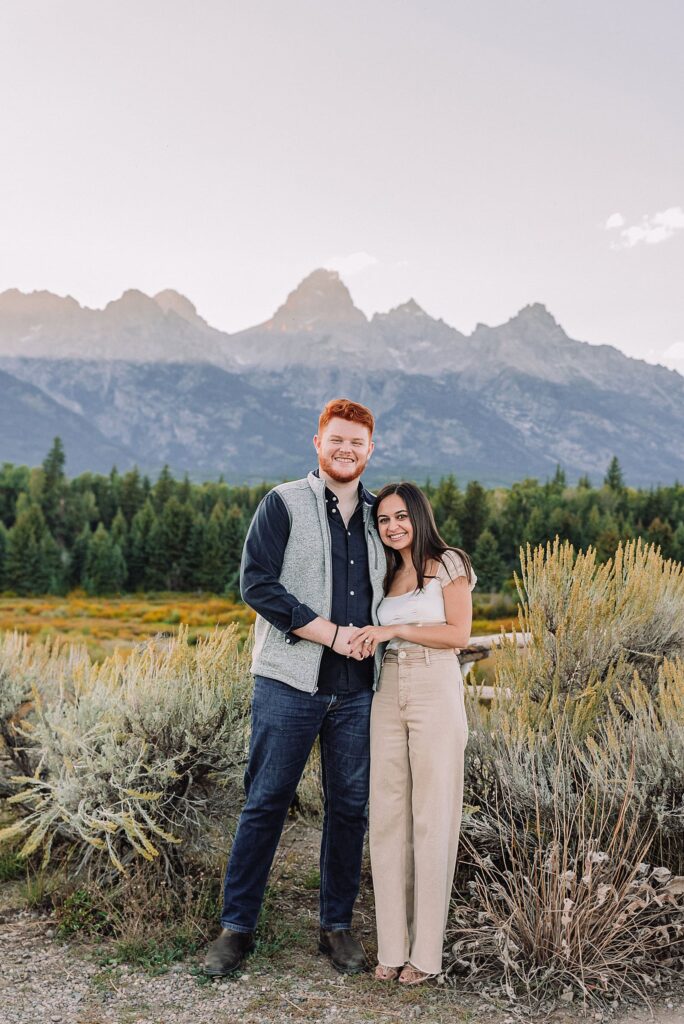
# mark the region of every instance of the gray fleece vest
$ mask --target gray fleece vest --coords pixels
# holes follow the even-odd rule
[[[332,553],[325,497],[325,482],[310,472],[307,478],[279,485],[275,488],[287,507],[290,519],[290,533],[279,580],[286,589],[319,615],[330,619],[332,600]],[[281,681],[298,690],[312,693],[316,692],[323,646],[304,639],[292,644],[282,632],[257,615],[255,626],[252,673]],[[386,569],[386,556],[372,519],[371,506],[364,501],[362,507],[368,551],[369,572],[372,589],[372,622],[377,625],[377,608],[383,596],[383,585]],[[375,684],[379,675],[381,654],[378,650],[375,660]]]

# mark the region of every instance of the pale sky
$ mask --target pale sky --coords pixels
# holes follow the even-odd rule
[[[49,289],[98,308],[130,286],[152,293],[171,286],[187,295],[211,324],[231,332],[267,319],[301,278],[318,266],[337,267],[365,313],[387,310],[412,296],[430,313],[467,332],[478,322],[500,324],[529,302],[544,302],[571,336],[684,368],[684,3],[670,0],[194,0],[1,0],[0,13],[0,288]]]

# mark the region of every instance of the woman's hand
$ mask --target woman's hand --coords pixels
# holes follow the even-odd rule
[[[350,643],[352,652],[358,656],[358,653],[365,657],[374,655],[378,644],[391,640],[395,635],[393,629],[387,626],[374,626],[370,625],[355,630],[350,637]]]

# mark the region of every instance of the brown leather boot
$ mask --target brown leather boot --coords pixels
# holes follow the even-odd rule
[[[342,930],[328,931],[321,928],[319,942],[319,951],[330,957],[334,968],[343,974],[355,974],[368,970],[368,965],[364,951],[359,941],[352,935],[350,930]]]
[[[206,956],[204,966],[205,973],[212,977],[222,977],[235,972],[245,957],[254,950],[254,932],[238,932],[224,928],[219,937],[209,945]]]

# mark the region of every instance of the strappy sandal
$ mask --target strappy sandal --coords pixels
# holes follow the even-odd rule
[[[391,967],[380,963],[377,964],[375,971],[375,976],[376,980],[385,981],[393,981],[399,979],[400,968]]]
[[[436,977],[438,975],[422,972],[408,962],[404,967],[399,975],[398,980],[399,984],[410,986],[420,985]]]

